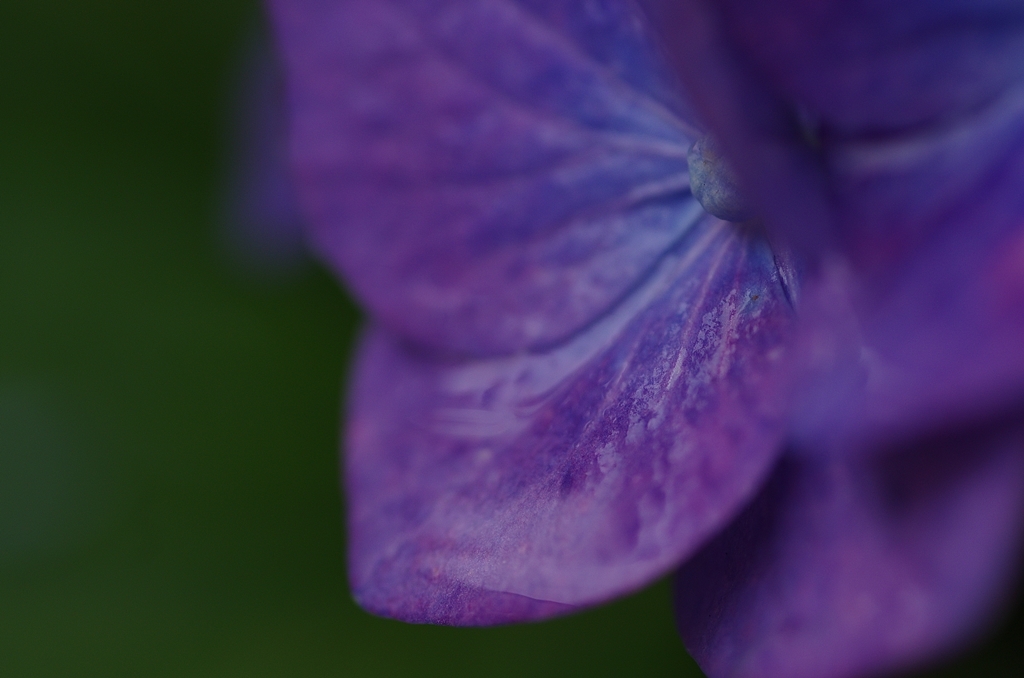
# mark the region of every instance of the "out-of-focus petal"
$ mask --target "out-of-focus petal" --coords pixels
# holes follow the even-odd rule
[[[1024,220],[1017,234],[1002,238],[998,244],[980,243],[968,237],[948,239],[916,262],[911,274],[902,278],[886,297],[873,296],[864,280],[842,265],[824,267],[821,275],[803,286],[801,301],[802,326],[797,340],[798,350],[807,360],[794,408],[794,439],[802,450],[828,454],[867,451],[884,439],[911,438],[936,427],[961,426],[1018,411],[1024,401],[1024,248]],[[1016,183],[1008,181],[1002,188],[1015,200],[1024,179],[1024,170]],[[979,219],[1000,218],[998,205],[979,210]]]
[[[895,4],[881,0],[682,0],[678,2],[644,0],[698,108],[716,134],[776,237],[784,237],[811,262],[802,309],[806,351],[828,354],[808,370],[807,396],[796,408],[798,434],[805,446],[821,450],[866,448],[863,440],[893,435],[915,435],[938,422],[969,420],[991,410],[1017,407],[1024,392],[1024,270],[1024,5],[1006,0],[911,0]]]
[[[784,458],[763,491],[738,520],[680,569],[676,581],[677,615],[684,642],[710,678],[848,678],[886,673],[956,651],[972,639],[1005,601],[1004,591],[1016,573],[1024,507],[1024,438],[1018,429],[972,433],[923,443],[898,454],[872,458],[830,459]]]
[[[292,158],[317,248],[382,324],[423,344],[482,356],[553,345],[583,328],[625,296],[687,230],[701,211],[689,195],[686,153],[695,136],[684,107],[650,43],[647,26],[629,0],[588,2],[523,0],[272,0],[270,4],[288,69],[293,120]]]
[[[228,248],[248,267],[263,273],[282,272],[296,268],[306,257],[304,225],[289,167],[287,144],[288,135],[283,68],[264,31],[251,36],[240,55],[231,125],[232,136],[228,170],[229,171],[224,220]]]
[[[352,388],[346,459],[350,530],[350,574],[354,595],[369,611],[410,621],[452,624],[495,624],[549,616],[633,590],[670,569],[731,518],[756,489],[775,458],[786,427],[785,346],[793,315],[772,254],[763,238],[708,217],[660,261],[654,273],[617,308],[568,342],[548,351],[494,359],[450,360],[407,345],[386,330],[374,327],[364,339]]]
[[[963,423],[1020,406],[1024,398],[1024,260],[1024,110],[1024,90],[1012,91],[977,115],[981,119],[966,128],[953,128],[928,138],[850,143],[835,155],[835,175],[848,194],[842,213],[855,222],[859,211],[887,211],[894,221],[887,235],[867,231],[856,239],[861,250],[823,262],[816,277],[807,280],[803,295],[803,342],[807,356],[827,345],[832,354],[808,364],[805,396],[797,404],[796,434],[805,446],[822,450],[870,448],[874,441],[891,436],[909,436],[956,419]],[[910,247],[900,229],[907,225],[929,231]],[[956,194],[960,180],[973,182],[971,192]],[[871,215],[861,214],[863,223],[871,223]]]

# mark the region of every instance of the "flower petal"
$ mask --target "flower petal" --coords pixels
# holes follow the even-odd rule
[[[1015,413],[1024,401],[1024,252],[1024,220],[1017,234],[999,239],[998,245],[967,237],[948,239],[918,261],[911,271],[884,298],[871,294],[870,283],[841,266],[829,267],[803,287],[798,351],[807,358],[794,407],[794,438],[802,450],[830,453],[868,450],[889,438],[911,438],[938,427],[962,426]],[[978,218],[997,218],[998,206]],[[1019,191],[1008,183],[1006,191]]]
[[[1018,427],[1015,431],[971,431],[967,435],[925,443],[897,454],[873,459],[784,459],[761,495],[737,521],[679,570],[677,577],[677,618],[686,645],[710,678],[847,678],[885,673],[955,651],[973,637],[1005,600],[1004,591],[1016,576],[1024,506],[1024,439]]]
[[[787,238],[811,263],[803,295],[804,347],[812,353],[825,336],[836,345],[829,358],[811,367],[796,426],[803,446],[821,450],[870,448],[862,439],[916,434],[951,417],[965,421],[1019,405],[1024,392],[1024,244],[1024,52],[1024,7],[1005,0],[912,0],[895,4],[878,0],[781,0],[769,3],[747,0],[647,2],[690,92],[763,212],[770,231]],[[837,326],[837,302],[847,309]]]
[[[683,106],[652,49],[638,10],[623,0],[595,2],[514,0],[275,0],[270,3],[290,76],[293,123],[292,156],[316,246],[382,324],[418,342],[461,352],[492,355],[549,345],[570,337],[620,300],[692,224],[697,206],[675,209],[689,189],[685,154],[694,137]]]
[[[544,617],[608,599],[641,586],[672,567],[725,522],[755,490],[777,453],[785,423],[785,344],[793,315],[770,249],[761,237],[708,217],[659,262],[658,269],[617,308],[570,341],[549,351],[492,359],[449,359],[410,346],[379,326],[370,330],[358,355],[348,426],[346,481],[349,501],[350,575],[355,596],[369,611],[410,621],[455,624],[492,624]]]

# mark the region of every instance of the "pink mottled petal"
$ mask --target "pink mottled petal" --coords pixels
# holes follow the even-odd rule
[[[567,343],[549,350],[494,359],[447,359],[409,345],[379,327],[370,330],[359,353],[350,401],[346,466],[350,528],[350,575],[355,598],[370,611],[410,621],[452,624],[491,624],[547,617],[634,590],[673,567],[731,518],[756,489],[777,454],[786,418],[785,350],[792,313],[770,249],[763,239],[709,217],[661,261],[656,271],[618,307]]]

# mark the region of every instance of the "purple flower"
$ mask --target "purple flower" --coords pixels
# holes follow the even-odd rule
[[[313,243],[373,316],[356,359],[347,423],[346,462],[352,592],[368,611],[409,621],[473,625],[543,619],[630,592],[677,566],[678,618],[684,641],[709,676],[864,676],[934,657],[964,642],[990,619],[1013,576],[1024,498],[1024,100],[1024,7],[1000,0],[712,1],[533,0],[270,0],[285,61],[292,119],[291,156]],[[723,217],[752,220],[732,223],[707,213],[691,192],[691,165],[724,170],[717,147],[735,171],[721,174]],[[694,169],[693,193],[708,177]]]

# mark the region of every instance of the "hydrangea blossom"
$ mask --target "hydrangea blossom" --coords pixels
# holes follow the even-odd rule
[[[271,14],[288,76],[292,162],[313,243],[371,313],[350,386],[345,469],[350,525],[350,578],[356,599],[371,612],[415,622],[481,625],[547,618],[630,592],[677,566],[677,610],[682,639],[709,676],[839,677],[874,674],[935,656],[968,639],[992,614],[1013,575],[1024,497],[1024,196],[1024,7],[1008,0],[824,0],[647,0],[270,0]],[[704,160],[726,190],[708,189]]]

